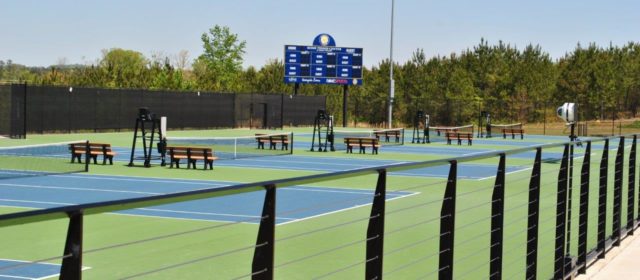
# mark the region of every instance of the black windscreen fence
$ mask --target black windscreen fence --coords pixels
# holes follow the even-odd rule
[[[302,126],[313,125],[316,110],[326,109],[326,96],[294,96],[282,94],[240,93],[179,92],[132,89],[115,89],[35,86],[20,84],[0,85],[0,135],[18,138],[28,133],[95,131],[111,131],[128,130],[133,129],[139,108],[146,107],[155,115],[168,117],[168,129],[232,128],[237,127],[264,128],[280,128],[284,126]]]
[[[23,84],[0,84],[0,137],[21,138],[26,138],[26,128],[25,124],[26,118],[25,106],[26,98],[26,86]]]

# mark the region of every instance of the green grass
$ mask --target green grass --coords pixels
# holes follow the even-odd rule
[[[85,217],[84,246],[85,256],[83,264],[92,268],[84,272],[86,279],[110,279],[127,277],[180,264],[187,264],[138,277],[142,279],[228,279],[250,274],[253,251],[258,225],[241,223],[237,224],[108,214]],[[360,207],[276,227],[276,279],[306,279],[323,275],[331,279],[346,279],[361,278],[364,273],[365,242],[370,205]],[[388,176],[387,190],[415,192],[412,196],[388,201],[386,210],[384,270],[388,279],[435,278],[438,262],[439,215],[446,179],[396,176]],[[457,191],[454,279],[484,279],[489,272],[490,204],[494,178],[483,180],[459,180]],[[528,188],[531,169],[506,175],[504,254],[504,279],[523,279],[526,234],[526,227]],[[314,174],[319,172],[290,170],[262,169],[215,166],[213,171],[172,169],[155,166],[151,168],[128,168],[120,161],[111,166],[91,165],[91,174],[117,175],[162,178],[177,178],[240,182],[260,181]],[[2,259],[36,260],[62,255],[67,220],[54,220],[25,225],[0,228],[0,234],[4,237]],[[538,278],[551,278],[553,271],[554,236],[558,162],[547,162],[542,165],[539,254]],[[61,135],[30,135],[28,140],[1,140],[0,145],[18,145],[86,139],[122,146],[130,146],[132,132]],[[442,155],[398,154],[387,152],[382,148],[379,155],[309,152],[303,147],[296,147],[295,154],[317,157],[319,165],[330,157],[419,161],[447,157]],[[594,148],[591,160],[588,248],[595,248],[595,229],[597,214],[599,164],[602,151]],[[576,158],[574,165],[571,252],[576,255],[578,238],[579,176],[582,158]],[[374,189],[378,176],[368,175],[315,183],[320,186],[359,189]],[[252,135],[256,131],[242,130],[172,132],[173,136],[211,136]],[[608,205],[612,206],[615,152],[609,151]],[[462,148],[500,150],[513,148],[508,146],[476,144]],[[507,164],[531,167],[533,159],[507,158]],[[0,207],[0,214],[27,210],[22,208]],[[607,234],[611,234],[612,207],[608,207]],[[497,166],[497,158],[472,162]],[[623,195],[627,193],[627,169],[624,170]],[[197,229],[202,230],[182,235],[153,239]],[[622,215],[626,217],[626,199],[623,199]],[[317,202],[307,201],[308,208],[318,207]],[[310,128],[299,128],[295,132],[310,132]],[[625,162],[628,162],[629,147],[625,148]],[[324,274],[346,268],[329,276]],[[429,145],[445,147],[441,142]],[[367,204],[358,200],[355,204]],[[115,246],[132,242],[127,246]]]

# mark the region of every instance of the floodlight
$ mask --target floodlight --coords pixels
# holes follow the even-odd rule
[[[557,115],[566,122],[568,123],[572,123],[576,122],[576,108],[575,103],[564,103],[562,106],[558,107],[557,111]]]

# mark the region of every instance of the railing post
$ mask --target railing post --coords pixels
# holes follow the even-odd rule
[[[612,232],[613,246],[619,246],[621,238],[621,223],[622,215],[621,211],[622,205],[622,190],[623,170],[624,148],[624,137],[621,135],[619,144],[615,161],[614,189],[613,208],[613,218],[612,222],[613,228]]]
[[[529,186],[528,205],[527,244],[526,267],[526,279],[537,279],[538,235],[539,215],[540,199],[539,201],[540,193],[541,167],[541,154],[542,150],[538,147],[536,150],[536,154],[533,168]]]
[[[582,165],[581,174],[580,194],[579,227],[578,234],[579,232],[578,241],[578,259],[577,263],[579,267],[578,273],[585,274],[586,270],[587,245],[588,229],[589,195],[590,177],[590,163],[591,145],[591,141],[588,141],[586,147]]]
[[[628,186],[627,209],[627,235],[633,235],[634,227],[634,215],[635,201],[634,197],[635,191],[635,184],[636,162],[636,143],[637,135],[633,135],[632,144],[629,157],[628,178]]]
[[[457,161],[453,159],[450,163],[450,169],[441,211],[440,222],[440,226],[439,277],[440,280],[449,280],[453,279],[454,241],[456,192],[457,174]]]
[[[605,139],[600,165],[599,180],[599,192],[598,217],[597,242],[598,258],[602,259],[605,258],[606,250],[606,218],[608,178],[608,159],[609,143],[609,139]]]
[[[78,280],[82,279],[82,255],[83,247],[82,249],[83,241],[83,213],[79,211],[67,213],[69,217],[69,224],[63,256],[64,256],[60,272],[60,279],[63,280],[67,279]]]
[[[382,279],[383,267],[383,252],[385,211],[386,191],[386,170],[382,169],[377,172],[379,173],[370,216],[367,230],[366,257],[366,279]]]
[[[568,171],[569,144],[565,144],[560,170],[558,175],[557,186],[556,218],[555,250],[554,267],[554,279],[564,279],[565,273],[565,266],[566,262],[565,257],[565,252],[566,224],[567,214],[566,209],[567,205]]]
[[[270,184],[265,186],[266,191],[261,219],[252,264],[252,279],[257,280],[269,280],[274,278],[274,268],[275,231],[276,217],[275,213],[276,207],[276,185]]]
[[[491,220],[490,264],[490,279],[498,280],[502,278],[503,242],[504,217],[505,181],[505,160],[506,156],[503,152],[500,156],[500,159],[492,195]]]

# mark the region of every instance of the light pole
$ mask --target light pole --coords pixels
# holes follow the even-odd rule
[[[392,128],[392,114],[394,98],[394,89],[395,85],[393,77],[393,38],[394,8],[394,4],[395,0],[392,0],[391,11],[391,19],[390,42],[390,81],[388,109],[388,128]]]

